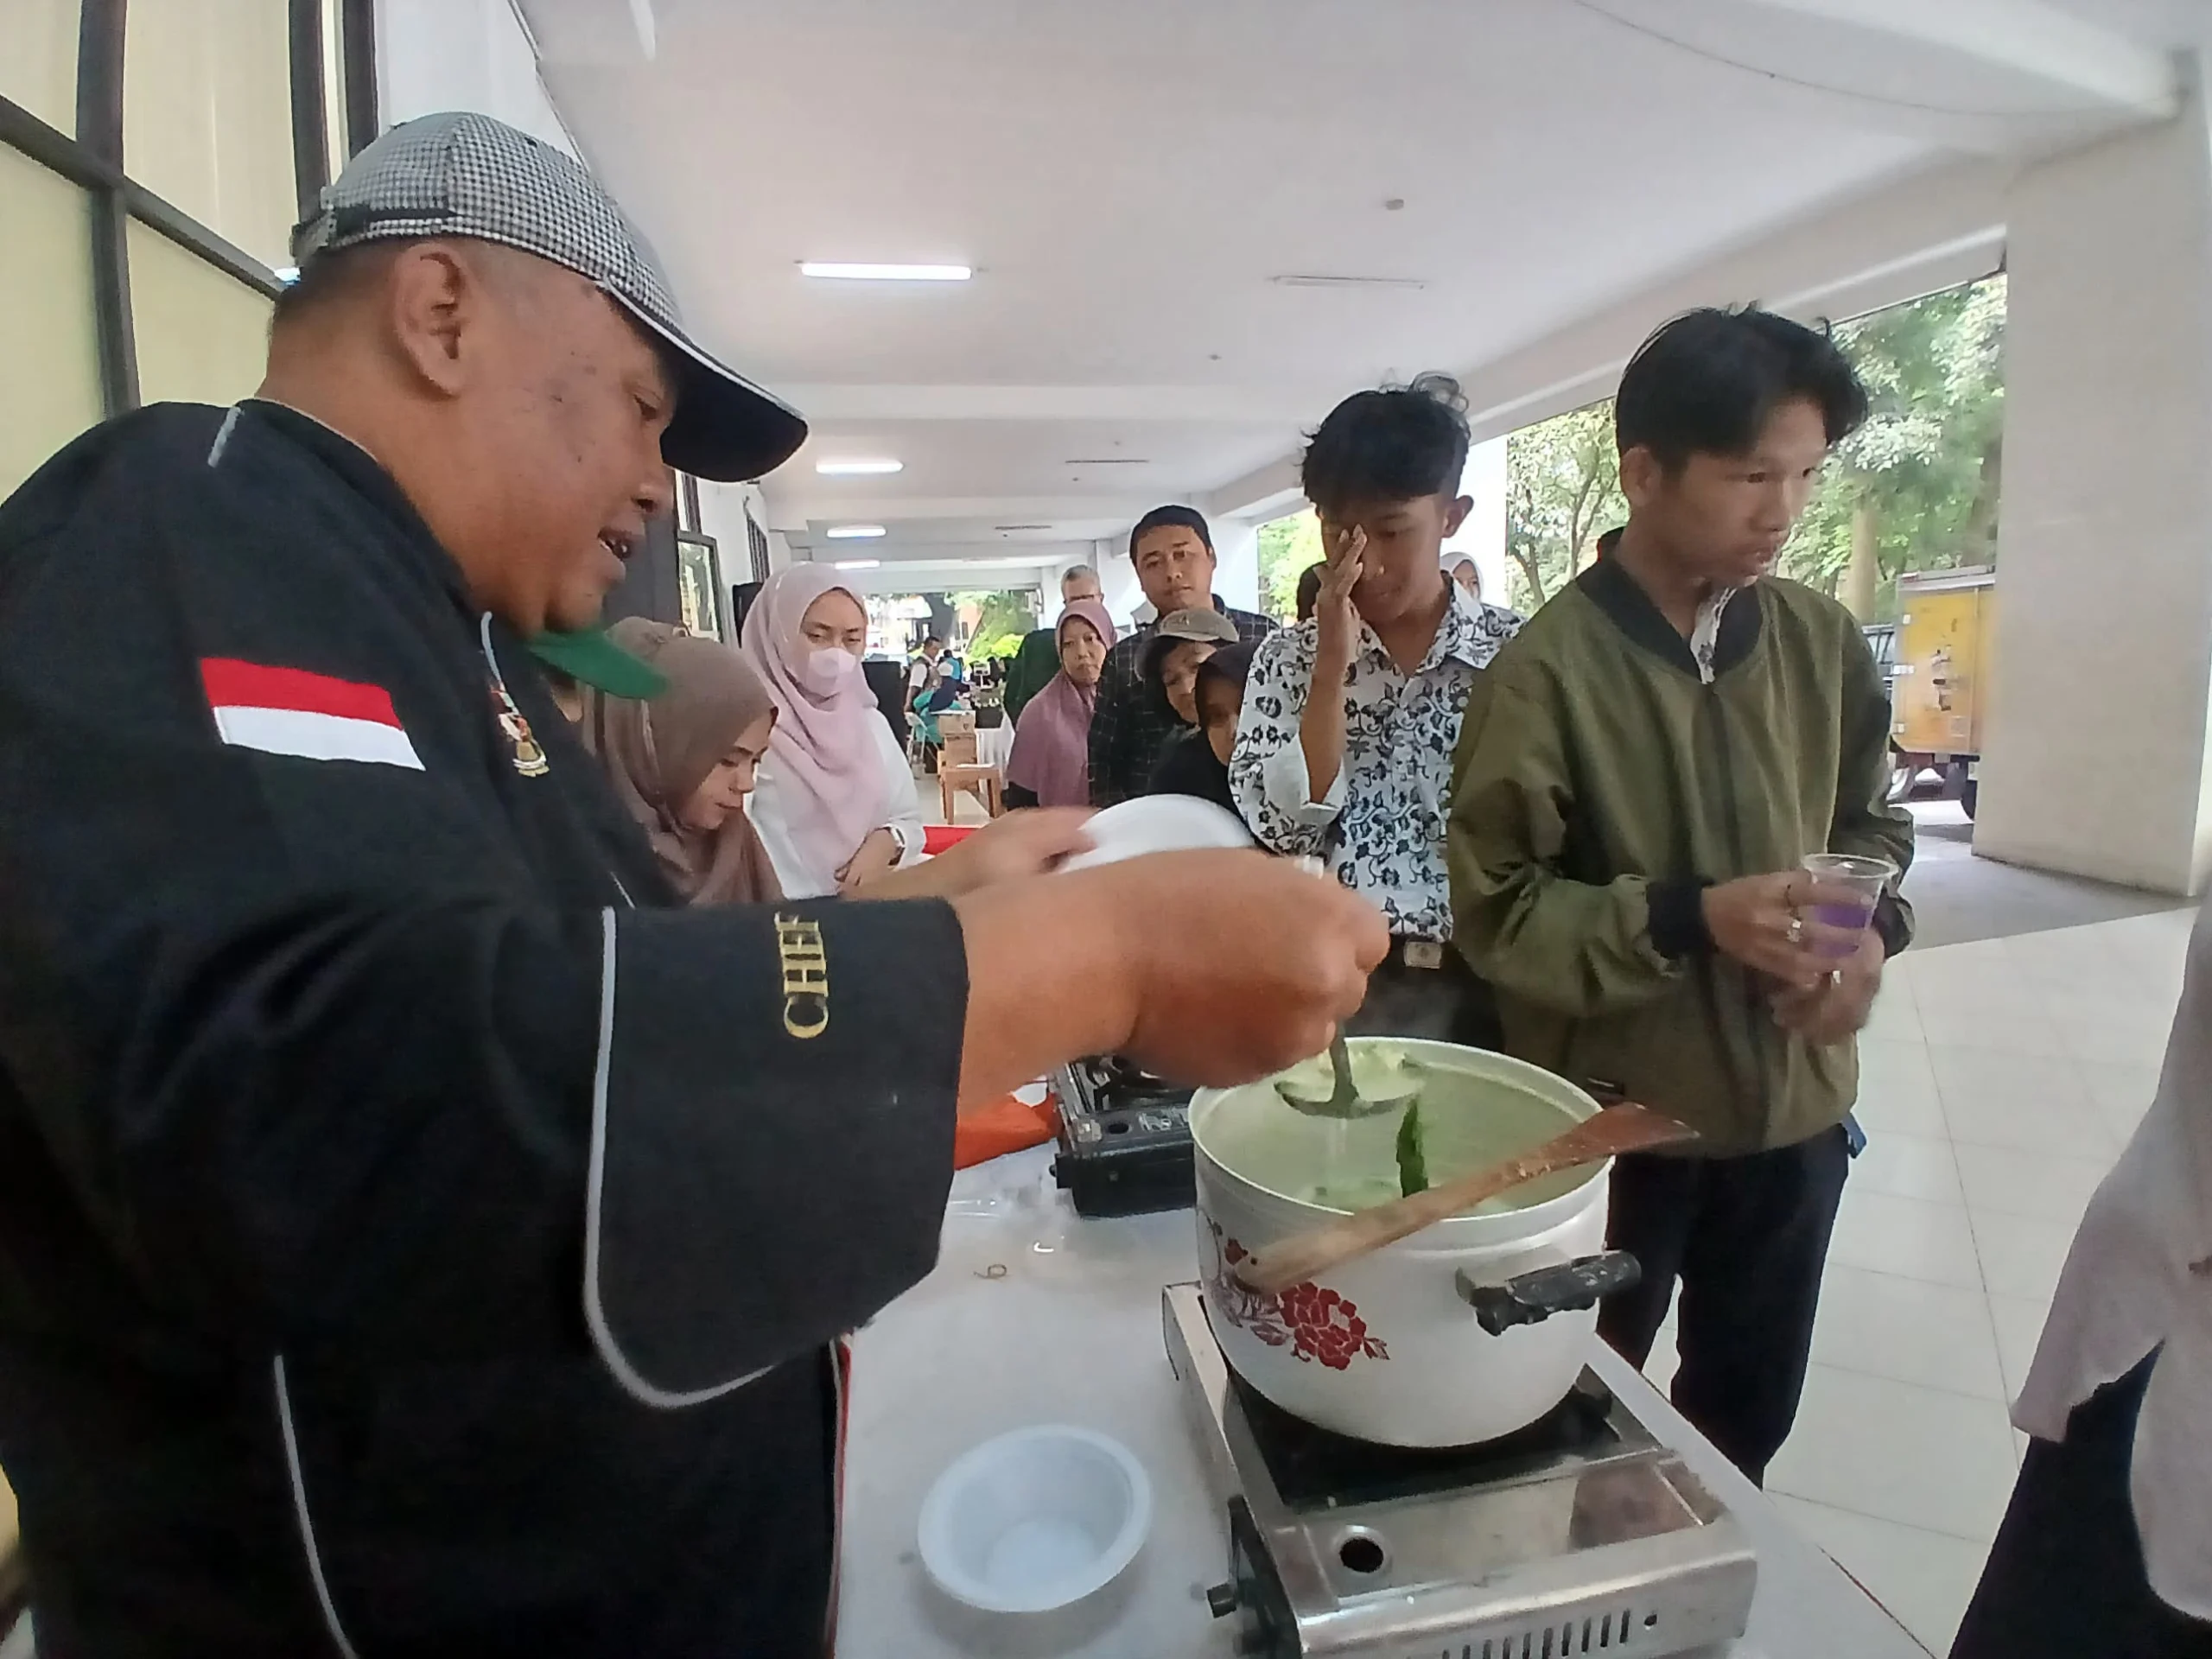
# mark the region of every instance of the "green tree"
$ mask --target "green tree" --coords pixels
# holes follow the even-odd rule
[[[977,619],[969,646],[969,660],[1010,658],[1016,653],[1025,635],[1037,626],[1036,595],[1033,590],[967,591],[950,595],[956,609],[972,603],[978,607]]]
[[[1514,565],[1510,574],[1514,608],[1533,613],[1587,562],[1595,536],[1626,518],[1626,505],[1620,493],[1610,399],[1537,423],[1511,434],[1508,442],[1507,552]]]
[[[1294,619],[1296,588],[1299,578],[1306,568],[1323,560],[1323,550],[1317,515],[1309,508],[1262,525],[1257,531],[1261,609],[1279,622],[1287,623]]]

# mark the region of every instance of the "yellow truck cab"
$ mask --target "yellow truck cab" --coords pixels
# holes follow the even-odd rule
[[[1892,696],[1892,742],[1899,766],[1909,779],[1924,767],[1942,771],[1970,820],[1975,812],[1983,730],[1991,702],[1995,595],[1993,567],[1903,574],[1897,579],[1897,620]]]

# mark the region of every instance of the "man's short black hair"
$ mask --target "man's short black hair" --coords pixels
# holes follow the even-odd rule
[[[1256,648],[1247,643],[1219,649],[1198,666],[1194,696],[1203,716],[1205,692],[1209,684],[1232,690],[1241,707]]]
[[[1828,442],[1834,446],[1862,425],[1870,412],[1866,391],[1827,324],[1811,327],[1753,305],[1736,309],[1701,308],[1677,316],[1653,333],[1638,349],[1624,372],[1615,403],[1616,435],[1620,453],[1643,447],[1671,474],[1696,454],[1739,457],[1754,448],[1771,415],[1784,404],[1807,399],[1821,409]]]
[[[944,642],[941,638],[932,633],[925,636],[922,645],[924,649],[933,645],[942,646]]]
[[[1301,482],[1306,496],[1326,515],[1366,502],[1411,500],[1433,495],[1457,496],[1470,444],[1465,399],[1457,381],[1443,374],[1423,374],[1407,385],[1358,392],[1340,403],[1310,436],[1301,462]]]
[[[1302,622],[1311,619],[1317,609],[1319,590],[1326,567],[1325,562],[1318,562],[1308,566],[1300,573],[1295,590],[1296,620]]]
[[[1615,526],[1600,534],[1595,543],[1596,558],[1602,559],[1611,556],[1622,538],[1625,526]]]
[[[1213,548],[1210,528],[1205,517],[1194,508],[1179,505],[1166,505],[1150,510],[1138,521],[1130,533],[1128,546],[1130,556],[1134,560],[1141,539],[1150,531],[1165,527],[1178,527],[1193,531],[1210,552]]]

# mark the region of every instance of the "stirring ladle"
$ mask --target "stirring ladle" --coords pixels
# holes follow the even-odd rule
[[[1391,1092],[1362,1096],[1354,1082],[1351,1057],[1344,1036],[1340,1030],[1332,1040],[1329,1052],[1333,1071],[1333,1090],[1325,1096],[1313,1095],[1284,1081],[1276,1084],[1277,1091],[1285,1103],[1303,1114],[1319,1117],[1356,1119],[1395,1109],[1418,1096],[1421,1086],[1420,1077],[1408,1069],[1402,1085]]]

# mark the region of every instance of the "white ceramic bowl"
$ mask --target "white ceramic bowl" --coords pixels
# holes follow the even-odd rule
[[[969,1449],[938,1476],[924,1501],[918,1525],[918,1554],[931,1579],[954,1599],[985,1611],[1006,1613],[1042,1612],[1072,1604],[1109,1583],[1134,1560],[1149,1529],[1152,1504],[1150,1483],[1141,1465],[1125,1446],[1102,1433],[1071,1425],[1042,1425],[1011,1431]]]
[[[1243,849],[1255,845],[1251,834],[1239,819],[1214,803],[1190,796],[1160,795],[1134,798],[1099,811],[1086,823],[1085,830],[1094,843],[1092,849],[1069,858],[1060,868],[1066,870],[1079,870],[1157,853],[1207,849]]]

